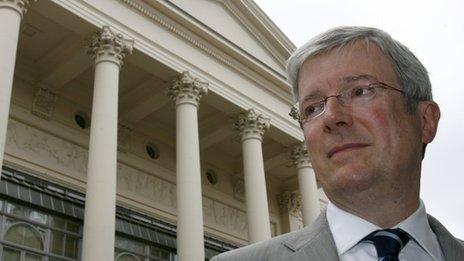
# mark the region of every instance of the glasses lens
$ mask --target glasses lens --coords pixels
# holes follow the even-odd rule
[[[300,111],[303,121],[309,121],[315,118],[321,114],[324,111],[325,103],[324,101],[313,102],[309,101],[302,104],[301,107]]]
[[[375,86],[368,85],[370,86],[357,86],[350,88],[347,89],[340,94],[340,98],[339,99],[342,105],[349,106],[356,104],[360,102],[367,101],[371,99],[375,96],[376,91]]]

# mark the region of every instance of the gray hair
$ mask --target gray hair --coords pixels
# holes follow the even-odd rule
[[[421,63],[417,58],[406,46],[395,40],[387,33],[379,29],[367,27],[357,27],[346,26],[334,28],[315,37],[301,47],[296,50],[287,61],[287,69],[288,81],[292,87],[295,102],[299,100],[298,83],[299,71],[304,62],[319,54],[326,53],[336,48],[342,48],[349,44],[359,40],[363,40],[376,44],[381,50],[391,61],[393,68],[405,94],[407,110],[410,112],[414,112],[419,101],[432,100],[432,94],[431,85],[426,68]]]

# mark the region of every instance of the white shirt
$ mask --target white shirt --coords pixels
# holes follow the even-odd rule
[[[371,261],[378,261],[377,254],[374,244],[366,242],[360,242],[364,237],[381,228],[357,216],[347,212],[337,207],[333,203],[329,202],[327,209],[327,220],[335,242],[340,261],[351,261],[356,260]],[[413,214],[392,228],[400,228],[410,235],[410,239],[399,254],[399,260],[404,261],[420,260],[423,261],[445,261],[444,257],[436,236],[431,229],[429,225],[424,205],[421,199],[419,207]]]

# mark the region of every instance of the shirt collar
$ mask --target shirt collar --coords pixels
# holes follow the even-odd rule
[[[414,213],[404,220],[395,226],[393,228],[400,228],[411,236],[434,260],[438,260],[440,251],[439,246],[433,243],[437,241],[436,236],[431,229],[428,220],[424,204],[421,199],[418,209]]]
[[[327,208],[327,220],[334,239],[338,254],[341,255],[353,247],[366,236],[375,231],[382,228],[380,227],[341,209],[329,201]],[[401,228],[411,236],[434,260],[438,260],[439,253],[440,249],[437,249],[437,245],[433,243],[436,238],[435,234],[432,231],[428,222],[427,216],[423,202],[421,200],[418,208],[414,213],[393,228]]]
[[[371,233],[381,228],[357,216],[343,210],[338,207],[329,201],[327,208],[327,220],[334,239],[338,254],[341,255],[350,249],[366,236]]]

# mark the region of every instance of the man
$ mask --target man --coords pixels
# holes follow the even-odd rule
[[[426,214],[424,205],[419,196],[421,165],[426,145],[434,139],[440,116],[439,106],[432,100],[431,86],[426,69],[406,47],[379,29],[360,27],[340,27],[328,31],[316,37],[300,48],[290,57],[287,67],[288,78],[293,90],[299,113],[297,117],[301,125],[313,167],[318,179],[330,201],[327,208],[312,225],[299,231],[283,235],[217,256],[213,261],[240,260],[361,260],[365,261],[372,260],[464,260],[464,243],[456,239],[434,218]]]

